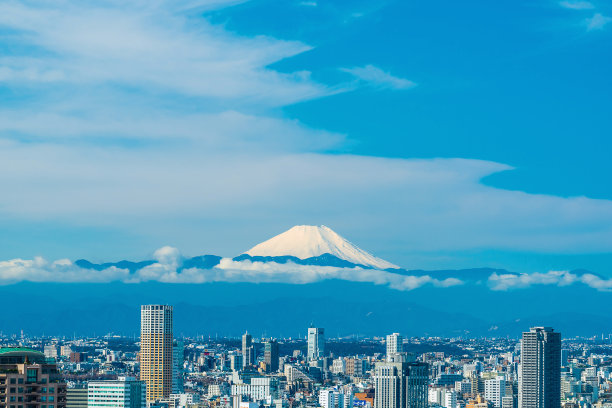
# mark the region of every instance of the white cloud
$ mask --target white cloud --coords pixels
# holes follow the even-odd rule
[[[299,4],[302,6],[313,7],[317,7],[318,5],[319,4],[315,1],[301,1]]]
[[[599,30],[603,29],[606,25],[612,21],[612,17],[605,16],[600,13],[596,13],[593,17],[589,18],[586,19],[587,30],[590,31],[595,30]]]
[[[591,2],[585,1],[561,1],[559,4],[564,8],[578,10],[583,10],[594,9],[595,7]]]
[[[85,87],[103,83],[107,85],[135,87],[158,92],[169,92],[197,98],[214,98],[219,103],[227,102],[263,106],[279,106],[328,94],[329,90],[309,79],[308,72],[280,73],[267,68],[272,63],[308,50],[310,46],[297,42],[283,41],[263,36],[249,38],[230,33],[200,17],[200,8],[218,7],[236,2],[182,2],[180,8],[172,1],[135,2],[96,2],[67,1],[54,3],[41,0],[28,2],[7,1],[0,4],[0,26],[16,31],[9,39],[16,50],[22,47],[32,50],[25,56],[18,52],[0,57],[0,80],[32,85],[36,82],[58,82],[64,87]]]
[[[192,238],[179,242],[183,246],[194,240],[213,240],[219,230],[201,231],[202,221],[213,220],[216,225],[222,225],[229,244],[242,235],[246,224],[263,233],[252,244],[298,223],[324,223],[366,249],[375,253],[390,246],[418,251],[458,250],[484,248],[571,253],[612,251],[612,201],[579,197],[566,198],[504,190],[482,185],[480,178],[510,168],[501,164],[476,160],[450,159],[421,160],[413,159],[392,159],[345,155],[303,154],[259,151],[211,152],[197,144],[172,145],[159,149],[104,148],[0,142],[0,189],[6,193],[0,196],[1,214],[16,220],[56,220],[63,223],[113,228],[167,239],[180,217],[191,221],[181,227],[180,235],[172,234],[174,242],[186,235]],[[236,255],[251,245],[234,246],[229,254]],[[361,231],[361,240],[353,238]],[[364,246],[364,238],[373,242]]]
[[[612,279],[604,279],[592,274],[584,274],[580,275],[567,271],[550,271],[546,273],[516,274],[501,274],[493,273],[489,278],[489,285],[492,290],[507,291],[505,290],[527,288],[536,285],[568,286],[577,283],[581,283],[595,289],[603,291],[612,290]]]
[[[155,251],[155,257],[158,261],[131,274],[126,270],[113,267],[100,271],[80,268],[68,260],[49,262],[41,258],[30,260],[16,259],[0,263],[0,284],[7,284],[23,281],[46,282],[104,282],[119,281],[130,283],[153,281],[169,283],[191,283],[196,284],[210,282],[245,282],[262,283],[267,282],[305,284],[334,279],[357,282],[369,282],[379,285],[385,285],[397,290],[408,291],[427,285],[444,288],[464,284],[461,280],[453,278],[440,280],[427,276],[405,276],[384,271],[355,268],[344,268],[298,265],[291,263],[284,264],[243,261],[237,262],[227,258],[222,259],[221,264],[212,269],[200,269],[194,268],[177,271],[182,262],[180,253],[176,248],[164,247]]]
[[[403,90],[413,88],[417,84],[410,80],[394,76],[373,65],[367,65],[363,67],[343,68],[341,70],[352,75],[361,81],[365,82],[375,87],[385,89]]]

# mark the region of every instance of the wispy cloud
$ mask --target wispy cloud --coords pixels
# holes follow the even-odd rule
[[[559,4],[564,8],[578,10],[583,10],[594,9],[595,7],[591,2],[585,1],[561,1]]]
[[[301,1],[299,4],[302,6],[313,7],[317,7],[318,5],[319,4],[315,1]]]
[[[602,279],[601,277],[591,274],[583,274],[579,275],[568,271],[551,271],[546,273],[516,274],[501,274],[493,273],[489,278],[489,285],[492,290],[504,291],[512,289],[523,289],[538,285],[567,286],[577,283],[581,283],[598,290],[603,291],[607,291],[612,290],[612,279]]]
[[[387,89],[402,90],[409,89],[414,87],[418,84],[410,80],[391,75],[391,74],[373,65],[367,65],[362,67],[342,68],[341,70],[350,74],[359,80],[377,88]]]
[[[612,17],[605,16],[600,13],[596,13],[593,17],[585,19],[588,31],[600,30],[604,28],[608,23],[612,22]]]

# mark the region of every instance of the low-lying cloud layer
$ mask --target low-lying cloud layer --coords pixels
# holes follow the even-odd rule
[[[435,277],[436,272],[426,275],[406,275],[378,270],[358,268],[342,268],[327,266],[299,265],[293,263],[255,262],[249,260],[235,261],[229,258],[222,258],[219,264],[211,269],[181,268],[184,259],[178,249],[170,247],[164,247],[157,250],[154,254],[156,262],[133,272],[113,266],[99,271],[80,267],[66,258],[52,262],[39,257],[32,260],[16,259],[0,262],[0,284],[11,284],[23,281],[72,283],[77,282],[100,283],[117,281],[134,284],[150,281],[179,284],[200,284],[214,282],[285,283],[294,284],[307,284],[327,280],[340,280],[354,282],[369,282],[376,285],[385,285],[392,289],[403,291],[410,291],[426,285],[442,288],[468,284],[481,284],[481,281],[469,282],[459,277],[440,279]],[[612,279],[607,280],[592,274],[578,274],[565,271],[553,271],[546,273],[518,274],[491,274],[487,283],[491,290],[502,291],[513,289],[523,289],[539,285],[567,286],[580,283],[601,291],[612,291]]]
[[[567,271],[550,271],[546,273],[518,274],[501,274],[493,273],[489,278],[488,284],[492,290],[504,291],[512,289],[518,289],[527,288],[540,285],[549,285],[562,287],[572,285],[576,283],[581,283],[598,290],[603,291],[608,291],[612,290],[612,279],[604,279],[596,275],[588,273],[578,274]]]

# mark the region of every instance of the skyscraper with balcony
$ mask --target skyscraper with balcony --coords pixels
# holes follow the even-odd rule
[[[172,393],[173,373],[173,307],[166,305],[142,305],[141,312],[140,379],[146,383],[146,401],[154,401],[162,398],[166,398]]]
[[[428,373],[429,369],[428,364],[420,362],[381,362],[376,364],[374,377],[375,391],[374,408],[428,408],[428,386],[429,380]]]
[[[310,327],[308,330],[308,343],[307,358],[309,361],[317,359],[324,356],[325,350],[325,337],[323,328],[318,328]]]
[[[47,362],[44,354],[28,348],[0,348],[0,408],[13,408],[17,407],[30,408],[66,408],[66,385],[57,369],[56,364]]]
[[[556,408],[560,406],[561,382],[561,334],[548,327],[534,327],[528,332],[523,332],[521,346],[521,360],[519,378],[519,408]]]

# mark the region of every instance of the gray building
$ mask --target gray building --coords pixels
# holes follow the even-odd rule
[[[429,369],[428,364],[420,362],[381,362],[376,364],[374,380],[375,388],[375,393],[374,408],[428,408],[428,373]]]
[[[279,369],[279,346],[277,340],[270,340],[265,343],[264,348],[264,361],[266,365],[269,372],[277,372]]]
[[[555,408],[560,407],[561,381],[561,334],[548,327],[534,327],[528,332],[523,332],[521,346],[521,357],[519,395],[519,408]]]
[[[307,358],[309,361],[317,359],[324,356],[325,350],[325,343],[324,328],[318,328],[310,327],[308,330],[308,345]]]
[[[246,332],[242,337],[242,347],[243,363],[243,367],[251,366],[251,365],[255,364],[255,350],[252,341],[252,336]]]

